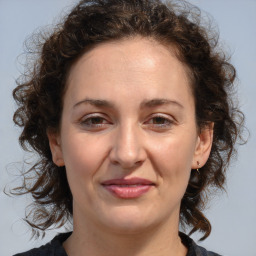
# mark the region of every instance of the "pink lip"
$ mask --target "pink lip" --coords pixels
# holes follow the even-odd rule
[[[137,198],[149,191],[155,184],[151,181],[145,179],[137,178],[132,178],[128,179],[116,179],[108,180],[102,183],[103,186],[110,192],[116,196],[120,198],[127,198],[125,199]]]

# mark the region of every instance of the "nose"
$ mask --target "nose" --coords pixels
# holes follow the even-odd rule
[[[143,136],[142,132],[139,127],[135,127],[131,125],[126,125],[125,129],[121,127],[118,130],[112,145],[113,145],[110,154],[110,161],[115,165],[120,165],[124,169],[129,169],[140,166],[146,159],[147,155],[143,144],[144,144]]]

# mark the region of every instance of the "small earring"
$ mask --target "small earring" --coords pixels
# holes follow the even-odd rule
[[[199,172],[200,164],[198,160],[197,162],[198,168],[196,170],[199,175],[200,175],[200,170]]]

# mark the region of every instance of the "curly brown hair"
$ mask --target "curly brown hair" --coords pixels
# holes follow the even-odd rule
[[[18,105],[14,118],[15,124],[23,128],[19,141],[25,150],[34,149],[39,155],[39,159],[29,170],[23,173],[24,181],[22,185],[15,189],[14,193],[19,194],[31,193],[34,200],[33,207],[25,220],[36,230],[44,231],[54,225],[58,227],[63,226],[68,219],[72,219],[72,196],[67,180],[65,167],[58,167],[53,163],[47,135],[47,130],[58,131],[62,112],[63,96],[65,92],[67,75],[73,63],[88,50],[103,42],[123,39],[136,36],[151,38],[164,45],[171,46],[176,50],[178,59],[188,68],[196,106],[196,118],[198,129],[202,128],[210,122],[214,122],[214,132],[212,148],[208,161],[201,169],[200,175],[192,171],[188,187],[181,203],[180,220],[183,225],[192,227],[191,233],[198,231],[203,232],[202,240],[209,236],[211,229],[210,223],[202,212],[204,208],[207,196],[211,192],[210,188],[222,189],[225,182],[225,171],[232,157],[235,153],[235,142],[240,135],[243,122],[243,115],[235,106],[233,102],[234,83],[236,75],[234,67],[228,62],[228,58],[218,48],[218,38],[215,32],[210,36],[201,24],[200,11],[195,7],[185,2],[180,5],[173,1],[163,2],[156,0],[82,0],[75,6],[67,17],[47,36],[43,34],[42,40],[37,45],[37,59],[18,83],[17,88],[13,91],[13,95]]]

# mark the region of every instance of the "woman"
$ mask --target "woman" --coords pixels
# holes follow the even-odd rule
[[[61,235],[45,246],[20,255],[162,255],[218,255],[198,246],[186,235],[179,232],[179,225],[192,227],[191,233],[199,231],[204,234],[202,239],[208,238],[212,226],[202,212],[210,187],[222,189],[225,181],[225,170],[234,151],[234,144],[239,134],[242,121],[240,112],[233,106],[231,95],[236,70],[216,48],[217,44],[215,37],[210,38],[199,23],[198,15],[192,13],[190,6],[178,6],[171,2],[164,4],[159,1],[105,0],[92,1],[81,1],[43,43],[41,52],[33,70],[14,91],[14,97],[19,106],[14,116],[14,122],[24,128],[19,140],[24,148],[31,147],[39,153],[40,159],[25,175],[24,185],[16,190],[18,194],[31,193],[36,201],[27,222],[36,230],[45,230],[53,225],[60,227],[68,220],[73,219],[73,232]],[[35,175],[31,184],[31,174]]]

